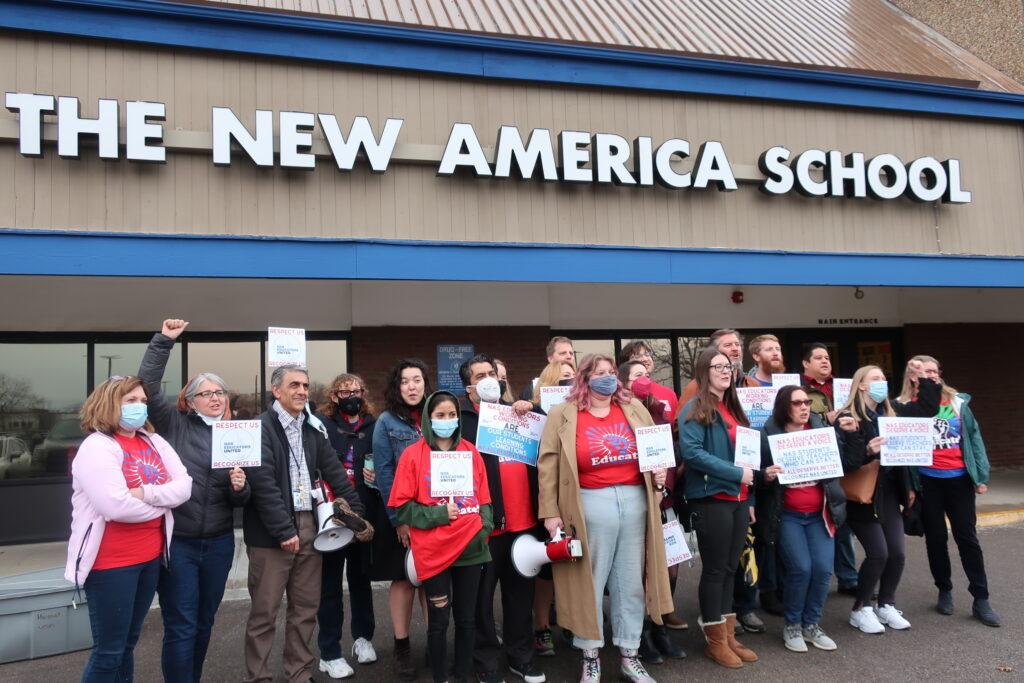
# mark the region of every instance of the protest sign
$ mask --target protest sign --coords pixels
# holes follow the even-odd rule
[[[212,460],[211,467],[215,469],[241,467],[255,467],[261,465],[261,420],[227,421],[223,420],[212,424]]]
[[[774,463],[783,467],[783,471],[779,476],[779,482],[783,484],[791,484],[830,478],[842,477],[843,473],[835,430],[830,427],[771,435],[768,439]]]
[[[468,451],[432,451],[430,463],[430,496],[436,498],[469,497],[474,495],[472,453]]]
[[[800,374],[792,373],[783,374],[777,373],[772,375],[772,386],[778,388],[786,386],[801,386],[801,378]]]
[[[675,467],[675,461],[671,425],[665,424],[653,426],[639,427],[635,429],[635,433],[640,472],[644,472]]]
[[[885,437],[886,442],[881,448],[881,466],[922,466],[929,467],[933,465],[933,452],[934,446],[932,418],[914,418],[878,417],[879,436]]]
[[[663,533],[666,555],[666,564],[670,567],[692,559],[693,555],[686,541],[684,531],[678,520],[671,520],[663,524]]]
[[[779,387],[738,387],[736,391],[744,411],[750,423],[750,427],[754,429],[760,429],[771,415]]]
[[[298,365],[306,368],[306,347],[305,330],[297,328],[268,327],[267,362],[268,367],[279,367],[285,365]]]
[[[841,409],[847,402],[849,398],[852,386],[852,379],[833,378],[833,405],[835,410]]]
[[[493,403],[481,402],[479,408],[479,419],[475,445],[480,453],[486,453],[536,466],[541,436],[547,417],[533,412],[528,412],[522,415],[517,414],[512,407]]]
[[[758,430],[748,428],[738,425],[736,429],[736,438],[734,460],[735,466],[749,468],[755,470],[761,470],[761,434]]]
[[[541,409],[547,414],[553,406],[563,403],[570,392],[572,387],[566,386],[554,386],[550,387],[539,387]]]

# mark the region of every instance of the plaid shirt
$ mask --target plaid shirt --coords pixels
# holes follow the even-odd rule
[[[294,510],[299,511],[312,511],[311,491],[312,487],[308,466],[306,462],[302,442],[302,427],[305,416],[304,412],[294,418],[282,408],[278,401],[274,401],[273,408],[284,429],[289,444],[289,457],[288,462]]]

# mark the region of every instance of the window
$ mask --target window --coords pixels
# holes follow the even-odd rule
[[[306,348],[307,354],[307,363],[310,379],[310,400],[318,405],[327,400],[325,391],[337,375],[347,372],[347,340],[307,340]]]
[[[144,343],[96,343],[94,347],[93,355],[94,359],[93,386],[97,386],[112,375],[137,375],[141,361],[148,345]],[[182,384],[181,359],[181,343],[176,343],[170,354],[163,377],[162,388],[164,394],[172,398],[180,392]]]
[[[709,343],[709,336],[681,336],[677,338],[677,342],[679,357],[679,367],[680,387],[683,388],[693,379],[696,360],[700,353]]]
[[[615,339],[573,339],[573,343],[576,359],[577,367],[584,357],[590,354],[603,354],[615,358]]]
[[[200,372],[211,372],[221,377],[227,384],[232,397],[232,408],[239,419],[249,419],[258,416],[264,408],[261,390],[261,343],[257,341],[243,342],[190,342],[187,347],[188,363],[187,377],[191,377]]]
[[[84,343],[63,344],[0,344],[0,479],[21,479],[30,477],[67,476],[70,462],[83,438],[78,426],[78,412],[86,396],[86,385],[88,346]]]
[[[673,389],[673,357],[671,340],[666,338],[622,338],[620,347],[624,347],[632,341],[644,341],[650,349],[653,363],[653,368],[651,372],[651,381]]]

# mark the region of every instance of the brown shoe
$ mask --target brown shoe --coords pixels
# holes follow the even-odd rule
[[[667,628],[675,630],[688,630],[688,622],[674,612],[672,612],[667,614],[663,615],[663,623]]]
[[[758,661],[758,657],[754,652],[737,641],[735,637],[735,629],[737,618],[735,613],[724,615],[727,626],[726,630],[727,634],[727,640],[729,648],[745,663],[752,663]]]
[[[725,620],[709,623],[705,623],[699,618],[698,623],[704,633],[707,643],[704,652],[707,657],[718,664],[727,668],[735,669],[743,667],[743,662],[729,646],[726,633],[727,624]]]

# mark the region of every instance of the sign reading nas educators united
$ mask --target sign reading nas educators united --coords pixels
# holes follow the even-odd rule
[[[736,178],[723,142],[709,140],[691,145],[687,139],[669,138],[658,142],[643,134],[630,139],[614,133],[564,130],[555,134],[545,128],[534,128],[525,135],[514,125],[500,125],[489,159],[472,123],[453,123],[437,165],[437,175],[445,177],[464,172],[479,178],[501,178],[641,187],[659,186],[672,190],[737,190]],[[211,107],[212,163],[230,167],[234,156],[245,156],[258,167],[314,169],[318,159],[312,148],[323,139],[338,170],[351,171],[359,159],[375,173],[386,173],[397,148],[404,119],[386,118],[376,131],[367,116],[355,116],[347,130],[334,114],[293,111],[277,112],[261,109],[240,118],[228,107]],[[924,156],[907,162],[885,151],[868,159],[864,153],[812,148],[796,153],[779,144],[764,151],[755,162],[764,179],[758,188],[769,196],[798,192],[804,196],[888,200],[904,197],[921,202],[971,203],[971,193],[962,188],[960,160]],[[130,161],[167,163],[163,126],[168,117],[165,103],[133,100],[121,104],[117,99],[99,99],[96,118],[82,117],[79,98],[22,92],[6,92],[5,107],[19,116],[19,149],[22,156],[42,157],[44,121],[56,117],[58,156],[79,159],[82,136],[96,137],[98,157],[111,160],[121,159],[120,121],[124,120],[124,157]]]
[[[261,420],[245,420],[243,421],[218,421],[212,425],[212,460],[211,465],[212,469],[243,467],[257,467],[261,465]]]

